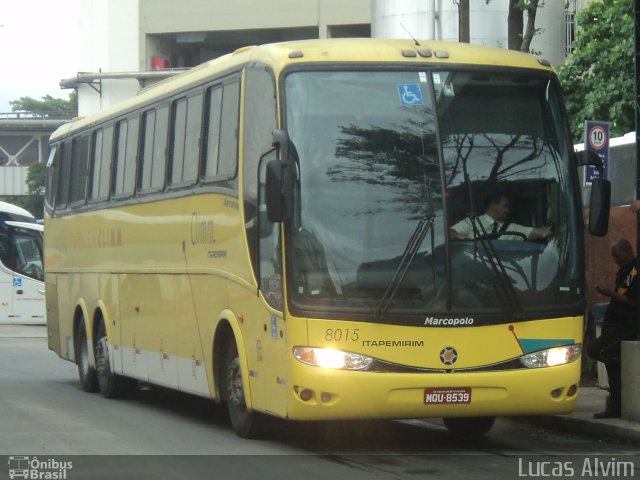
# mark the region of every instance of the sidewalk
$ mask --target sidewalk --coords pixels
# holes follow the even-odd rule
[[[593,414],[603,410],[608,392],[600,387],[581,387],[578,396],[576,410],[571,415],[557,415],[533,417],[521,417],[528,422],[549,429],[579,435],[583,435],[600,439],[630,444],[640,447],[640,422],[621,419],[608,419],[598,420],[593,418]]]

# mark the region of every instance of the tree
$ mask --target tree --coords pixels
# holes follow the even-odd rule
[[[535,21],[538,8],[543,7],[544,3],[540,4],[540,0],[509,0],[508,21],[508,49],[529,52],[532,41],[537,31],[535,27]],[[470,41],[469,0],[458,0],[459,24],[459,41],[467,43]],[[524,17],[525,10],[527,13],[527,21],[525,30]],[[488,4],[492,0],[484,0]]]
[[[634,40],[634,0],[604,0],[598,2],[594,2],[577,14],[576,19],[577,27],[575,49],[565,64],[558,68],[558,73],[565,95],[566,106],[571,120],[571,131],[574,143],[583,142],[584,120],[602,120],[611,122],[611,136],[619,136],[635,129]]]
[[[531,43],[536,32],[535,23],[539,0],[509,0],[508,27],[508,49],[529,52]],[[527,19],[526,30],[524,27],[524,12],[527,11]]]
[[[49,95],[42,97],[42,100],[37,100],[30,97],[22,97],[17,100],[9,102],[13,112],[25,112],[45,116],[73,116],[77,114],[77,94],[74,90],[69,96],[69,100],[54,98]]]
[[[469,4],[469,0],[458,0],[459,22],[459,42],[470,43],[470,21]]]

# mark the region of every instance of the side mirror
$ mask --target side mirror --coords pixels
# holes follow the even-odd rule
[[[601,178],[595,178],[592,180],[590,200],[589,223],[589,233],[595,236],[603,236],[607,234],[608,228],[610,209],[610,203],[611,185],[608,180]]]
[[[267,163],[265,191],[265,197],[267,213],[267,219],[271,222],[282,222],[287,220],[291,217],[292,203],[292,190],[291,169],[288,164],[280,160],[272,160]]]
[[[599,176],[591,180],[591,189],[589,211],[589,233],[595,236],[605,236],[608,231],[608,227],[610,211],[611,183],[604,177],[604,169],[602,160],[599,155],[592,151],[586,150],[576,153],[576,161],[579,166],[591,165],[597,168]]]
[[[266,168],[265,191],[265,198],[267,210],[267,219],[272,222],[282,222],[287,220],[291,217],[292,209],[292,198],[293,184],[291,170],[289,163],[289,138],[287,132],[280,129],[275,129],[272,134],[272,144],[280,152],[280,160],[272,160],[267,163]]]

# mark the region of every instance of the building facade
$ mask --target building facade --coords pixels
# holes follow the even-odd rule
[[[79,114],[84,115],[98,111],[132,96],[147,83],[136,72],[163,72],[165,77],[173,74],[175,69],[188,68],[248,45],[300,39],[348,37],[383,37],[432,39],[458,41],[458,2],[454,0],[274,0],[265,3],[252,0],[185,0],[178,2],[167,0],[110,0],[106,2],[82,0],[81,71],[93,73],[90,79],[77,77],[64,80],[64,86],[79,89]],[[573,34],[571,13],[587,4],[589,0],[571,0],[567,2],[547,2],[537,11],[536,26],[540,30],[532,42],[532,50],[556,65],[564,62]],[[508,0],[470,1],[470,34],[472,43],[506,48]]]
[[[65,86],[79,89],[79,115],[93,113],[135,95],[143,84],[131,73],[158,70],[171,74],[172,69],[188,68],[248,45],[299,39],[347,37],[370,37],[371,0],[275,0],[260,2],[253,0],[236,0],[232,2],[220,0],[185,0],[178,2],[167,0],[112,0],[105,2],[82,0],[81,71],[95,73],[90,82],[71,78],[65,80]]]

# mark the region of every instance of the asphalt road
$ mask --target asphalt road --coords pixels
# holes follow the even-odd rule
[[[56,471],[66,479],[103,478],[188,478],[333,479],[469,479],[494,479],[551,476],[578,478],[640,478],[640,453],[633,447],[553,432],[509,419],[499,419],[486,438],[474,441],[451,437],[440,420],[391,422],[283,423],[271,439],[255,441],[237,438],[229,425],[223,408],[208,400],[158,388],[142,388],[125,399],[107,400],[96,394],[85,393],[79,388],[75,365],[60,359],[47,349],[44,327],[0,327],[0,479],[9,477],[12,468],[28,462],[38,471],[50,474]],[[72,468],[64,469],[64,462],[71,462]]]

